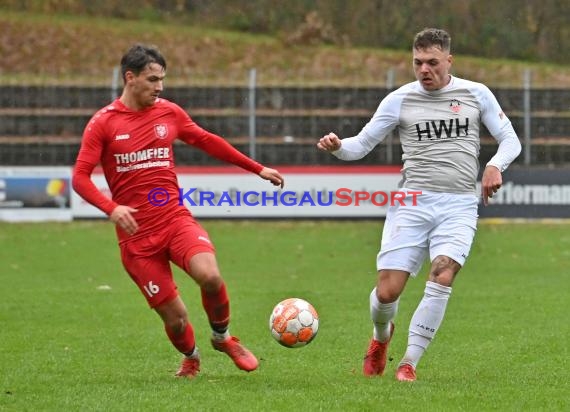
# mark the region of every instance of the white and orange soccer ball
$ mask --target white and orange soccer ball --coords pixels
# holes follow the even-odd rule
[[[298,298],[289,298],[278,303],[274,308],[271,314],[269,322],[269,327],[272,335],[278,343],[289,348],[295,348],[304,346],[311,342],[317,334],[319,327],[319,315],[311,304],[305,300]]]

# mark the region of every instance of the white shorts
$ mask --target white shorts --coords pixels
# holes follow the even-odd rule
[[[403,201],[404,205],[396,201],[388,210],[382,235],[381,248],[377,256],[377,270],[386,269],[403,270],[414,276],[418,273],[429,252],[430,261],[440,255],[449,257],[463,266],[469,253],[476,230],[477,218],[478,198],[471,194],[457,194],[430,192],[423,190],[415,197],[416,201],[414,206],[412,196],[408,192],[418,192],[418,190],[406,189],[399,189],[407,194]]]

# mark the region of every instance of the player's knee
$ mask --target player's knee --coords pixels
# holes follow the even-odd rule
[[[396,270],[397,271],[387,270],[380,270],[376,286],[376,292],[378,300],[382,303],[386,304],[395,302],[399,297],[403,291],[409,275],[407,272]]]
[[[223,282],[214,255],[204,253],[196,255],[190,260],[188,273],[193,278],[200,288],[204,289],[208,292],[214,292],[220,289]]]
[[[173,334],[178,335],[182,334],[185,330],[188,322],[186,315],[177,314],[166,319],[166,326]]]
[[[198,283],[199,283],[200,288],[204,290],[208,293],[214,293],[218,291],[221,287],[223,283],[223,279],[217,270],[215,271],[210,271],[202,274]]]
[[[444,286],[451,286],[455,277],[455,276],[461,267],[456,261],[449,257],[440,255],[435,258],[432,262],[430,273],[429,277],[430,281],[437,283]]]
[[[156,307],[155,310],[162,320],[166,328],[176,334],[183,333],[188,322],[186,307],[179,297],[178,297]]]
[[[162,318],[165,325],[172,332],[177,335],[183,333],[186,327],[187,321],[187,312],[185,307],[180,300],[177,300],[163,308],[162,307],[159,313]]]
[[[392,288],[386,287],[382,287],[378,288],[377,286],[376,292],[379,302],[384,303],[382,304],[392,303],[396,301],[400,295],[400,291]]]

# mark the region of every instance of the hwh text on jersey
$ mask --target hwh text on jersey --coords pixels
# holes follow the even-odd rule
[[[469,118],[465,118],[465,122],[462,124],[459,118],[455,118],[451,119],[438,121],[434,120],[420,124],[415,124],[418,138],[418,142],[424,139],[442,139],[456,138],[468,135]]]

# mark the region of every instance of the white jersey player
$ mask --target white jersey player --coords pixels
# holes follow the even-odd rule
[[[332,132],[320,139],[317,146],[343,160],[356,160],[365,156],[393,130],[398,130],[403,152],[401,191],[412,191],[418,202],[406,201],[396,203],[388,209],[382,236],[381,248],[377,258],[378,281],[370,296],[370,311],[374,327],[373,334],[364,360],[363,371],[366,376],[382,375],[386,365],[387,348],[394,330],[394,319],[397,312],[399,299],[409,277],[416,275],[428,254],[432,264],[424,295],[410,322],[407,349],[396,371],[396,378],[401,381],[416,381],[416,366],[442,322],[454,277],[465,263],[476,231],[478,199],[476,184],[479,169],[480,131],[483,124],[498,142],[498,151],[486,165],[482,178],[481,193],[484,205],[502,185],[502,173],[520,153],[521,145],[512,125],[492,93],[485,85],[451,76],[449,72],[452,62],[449,33],[439,29],[425,29],[416,35],[413,45],[413,66],[417,81],[403,86],[383,99],[374,115],[357,136],[341,139]]]

